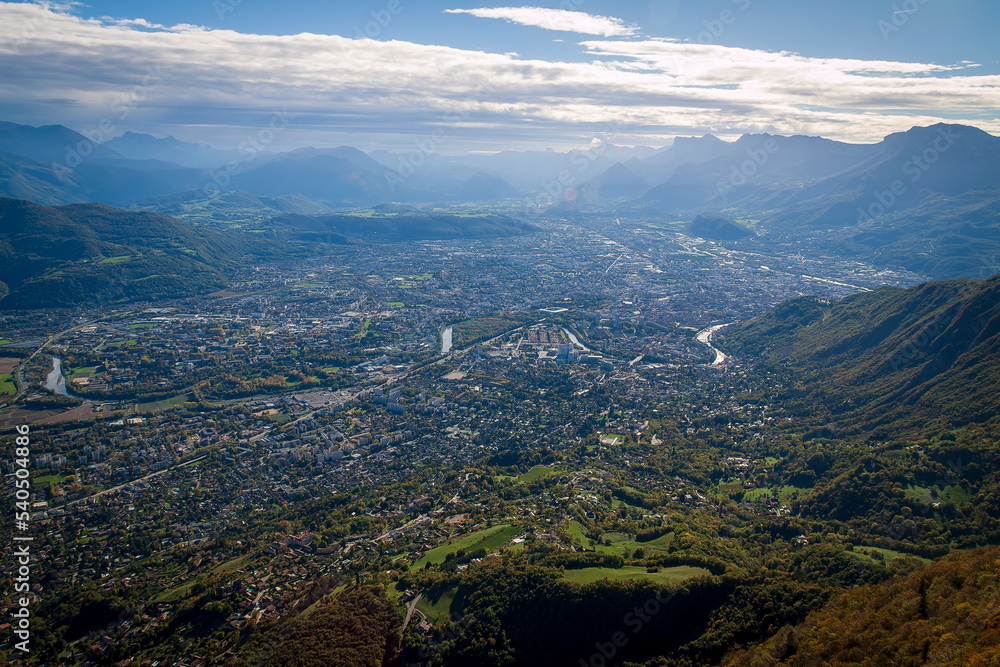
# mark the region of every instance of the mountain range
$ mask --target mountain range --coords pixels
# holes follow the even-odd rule
[[[455,157],[420,151],[399,154],[377,151],[368,154],[352,147],[303,148],[283,153],[217,150],[209,146],[130,132],[99,145],[63,126],[34,127],[0,122],[0,195],[48,205],[94,202],[186,215],[179,207],[213,219],[233,218],[233,196],[239,209],[256,197],[277,215],[328,214],[393,202],[414,204],[529,199],[558,204],[552,212],[611,212],[627,221],[660,218],[693,220],[700,214],[731,219],[752,232],[730,238],[795,245],[826,254],[900,267],[937,279],[980,276],[995,272],[1000,249],[1000,139],[970,126],[940,124],[892,134],[877,144],[849,144],[816,137],[748,134],[731,143],[712,136],[676,139],[667,148],[623,147],[604,142],[582,151],[508,151]],[[577,192],[573,197],[559,197],[564,189]]]

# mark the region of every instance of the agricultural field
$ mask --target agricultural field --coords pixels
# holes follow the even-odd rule
[[[507,543],[521,532],[520,528],[504,524],[481,530],[461,536],[428,551],[410,567],[410,570],[420,570],[428,563],[439,564],[445,561],[447,556],[461,549],[472,551],[482,548],[488,551],[495,550]]]
[[[14,380],[13,374],[9,373],[0,373],[0,395],[12,395],[16,394],[16,386]]]

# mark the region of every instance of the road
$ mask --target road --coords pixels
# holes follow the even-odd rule
[[[422,597],[422,594],[418,594],[410,603],[407,607],[407,611],[402,629],[404,633],[416,608],[417,603],[419,602]]]

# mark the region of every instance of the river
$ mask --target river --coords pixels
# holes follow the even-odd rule
[[[444,354],[448,353],[452,349],[453,341],[452,343],[453,326],[447,326],[444,330],[442,334],[442,340],[441,353]]]
[[[725,362],[726,355],[711,344],[712,337],[715,332],[732,323],[725,323],[708,327],[699,332],[696,337],[698,341],[708,346],[716,354],[711,366],[718,366]]]
[[[580,342],[576,336],[567,328],[563,327],[562,330],[569,338],[573,344],[580,347],[584,351],[590,352],[590,350]]]
[[[53,356],[53,368],[47,376],[44,386],[47,389],[57,394],[73,398],[88,401],[92,400],[68,391],[64,377],[61,372],[61,360],[58,356]]]

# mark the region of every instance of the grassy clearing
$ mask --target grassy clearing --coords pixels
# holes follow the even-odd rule
[[[214,568],[211,572],[212,574],[229,573],[244,567],[250,563],[252,559],[250,556],[244,556],[233,559]]]
[[[416,608],[425,614],[432,623],[436,624],[450,618],[450,609],[458,588],[447,588],[428,595],[426,592],[417,604]]]
[[[744,494],[743,499],[744,502],[766,502],[772,498],[772,491],[770,487],[765,487],[761,488],[757,488],[747,489]]]
[[[662,584],[678,583],[693,577],[711,575],[708,569],[686,566],[681,566],[666,568],[661,568],[657,573],[648,573],[644,567],[626,566],[619,569],[605,568],[588,568],[576,570],[565,570],[564,579],[575,583],[584,584],[607,578],[612,581],[642,579]]]
[[[488,551],[493,551],[504,545],[519,534],[522,530],[518,527],[512,526],[508,526],[503,529],[486,538],[472,547],[474,549],[484,548]]]
[[[164,591],[150,601],[155,604],[162,603],[167,603],[177,601],[187,596],[191,590],[195,585],[200,577],[196,576],[174,588]]]
[[[180,395],[154,402],[139,404],[135,406],[135,412],[156,412],[165,411],[181,405],[188,401],[191,397],[187,394]]]
[[[953,502],[959,506],[966,504],[968,501],[968,493],[959,485],[950,485],[952,486],[947,486],[939,492],[938,497],[941,502]]]
[[[787,485],[779,488],[777,494],[778,499],[780,504],[785,505],[790,505],[794,500],[801,499],[812,491],[813,488],[799,487]]]
[[[481,548],[492,550],[501,546],[521,532],[520,528],[504,524],[463,535],[428,551],[410,567],[410,570],[417,570],[423,568],[428,562],[439,564],[443,562],[448,554],[454,553],[461,549],[471,551]]]
[[[153,323],[135,323],[127,326],[131,329],[151,329],[157,326]]]
[[[47,486],[50,484],[60,484],[65,480],[66,476],[59,474],[52,474],[38,477],[33,480],[33,484],[37,487],[43,486]]]
[[[572,521],[569,526],[568,531],[572,538],[573,542],[581,546],[590,546],[591,540],[585,534],[583,525],[578,521]]]
[[[16,386],[13,379],[13,375],[9,373],[0,374],[0,395],[14,395],[16,392]]]
[[[929,488],[916,486],[911,484],[904,491],[905,496],[908,498],[916,499],[922,502],[929,504],[933,502],[933,497]]]
[[[602,534],[600,541],[596,542],[585,535],[585,529],[579,521],[572,521],[568,527],[568,531],[574,543],[589,549],[593,549],[599,553],[621,555],[627,552],[631,553],[640,547],[649,554],[668,550],[675,536],[674,531],[647,542],[639,542],[633,539],[631,534],[611,532]],[[603,544],[607,540],[610,544]]]
[[[875,547],[855,546],[853,551],[847,552],[851,555],[861,560],[869,562],[876,562],[881,561],[887,563],[897,558],[917,558],[926,564],[932,562],[930,559],[920,558],[913,554]]]

